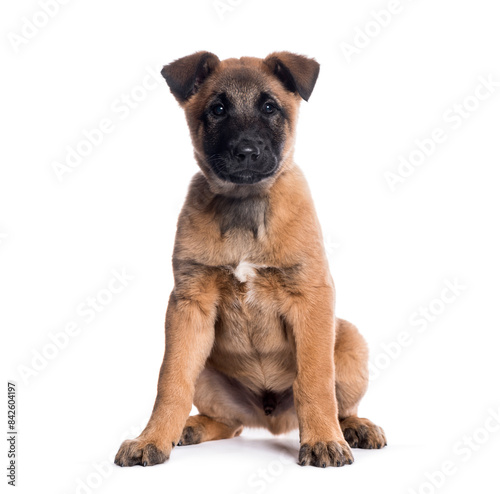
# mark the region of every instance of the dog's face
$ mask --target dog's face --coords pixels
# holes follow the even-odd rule
[[[275,53],[264,59],[246,57],[221,61],[213,54],[206,52],[199,52],[166,65],[162,72],[172,92],[185,111],[192,138],[198,164],[215,192],[234,196],[251,194],[268,188],[285,167],[293,147],[297,111],[301,98],[308,99],[314,87],[319,71],[319,64],[314,60],[287,52]]]
[[[218,178],[236,184],[255,184],[275,174],[280,164],[287,137],[287,126],[290,120],[286,108],[278,102],[278,97],[270,89],[261,78],[256,77],[252,72],[239,69],[228,79],[223,80],[206,102],[201,119],[203,123],[203,145],[204,157]]]

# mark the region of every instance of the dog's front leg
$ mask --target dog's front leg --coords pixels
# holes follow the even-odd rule
[[[196,381],[212,348],[214,337],[214,327],[216,312],[214,297],[208,292],[197,298],[178,297],[174,291],[170,298],[166,319],[166,346],[164,359],[160,371],[157,395],[152,415],[146,427],[139,437],[133,440],[124,441],[115,458],[115,463],[121,466],[142,465],[146,466],[162,463],[168,459],[172,448],[178,441],[191,409]]]
[[[321,287],[299,297],[293,303],[286,318],[291,324],[294,337],[296,358],[297,374],[293,386],[295,405],[299,423],[300,441],[299,464],[321,467],[332,466],[342,466],[353,462],[353,456],[340,428],[335,393],[334,341],[333,287]]]

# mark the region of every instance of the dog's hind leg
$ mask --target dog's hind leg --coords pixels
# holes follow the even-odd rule
[[[197,444],[206,441],[223,439],[227,439],[239,436],[243,430],[243,426],[237,423],[231,424],[222,423],[207,416],[199,414],[201,415],[190,416],[185,425],[180,439],[178,445],[186,445]]]
[[[367,419],[358,417],[357,414],[359,402],[364,395],[368,385],[368,351],[366,343],[356,327],[347,321],[336,318],[336,337],[334,357],[335,363],[336,387],[336,393],[338,405],[340,425],[346,441],[352,448],[377,449],[384,447],[387,443],[383,429]]]
[[[234,382],[222,374],[210,368],[205,368],[200,375],[196,384],[194,398],[194,403],[200,414],[188,418],[179,441],[180,445],[196,444],[206,441],[231,438],[240,435],[245,424],[255,426],[259,425],[255,418],[250,395]]]

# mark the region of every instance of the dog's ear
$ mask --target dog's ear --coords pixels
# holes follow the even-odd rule
[[[169,86],[172,93],[181,105],[197,92],[199,88],[205,80],[220,62],[219,58],[211,52],[201,51],[179,59],[163,67],[161,73]]]
[[[276,52],[271,54],[264,59],[264,63],[271,69],[274,74],[284,85],[289,91],[298,93],[307,102],[314,88],[319,73],[320,65],[314,59],[288,52]]]

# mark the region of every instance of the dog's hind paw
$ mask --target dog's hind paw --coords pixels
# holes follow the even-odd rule
[[[339,421],[345,438],[349,445],[354,448],[371,449],[381,449],[387,445],[387,441],[383,429],[367,419],[352,416]]]

